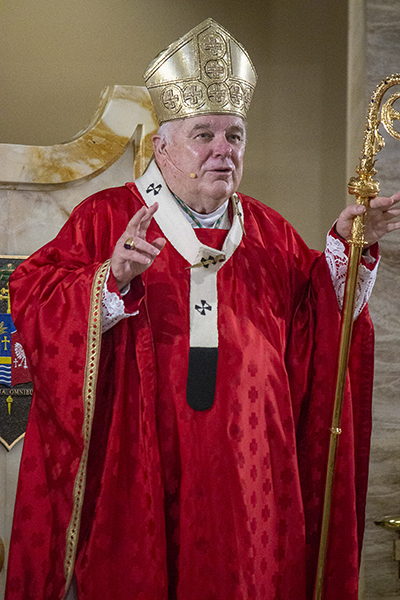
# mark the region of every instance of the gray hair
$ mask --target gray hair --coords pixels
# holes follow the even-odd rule
[[[158,134],[163,142],[170,143],[171,141],[172,135],[174,130],[176,129],[176,125],[180,120],[176,121],[169,121],[162,123],[157,132],[157,136]]]

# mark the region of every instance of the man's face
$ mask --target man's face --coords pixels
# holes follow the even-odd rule
[[[153,138],[155,157],[169,188],[189,206],[200,213],[214,211],[237,190],[242,177],[245,142],[245,126],[242,118],[231,115],[205,115],[181,120],[173,122],[165,137],[157,135]]]

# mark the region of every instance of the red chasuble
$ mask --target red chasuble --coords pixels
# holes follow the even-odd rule
[[[23,452],[10,556],[7,600],[61,600],[75,572],[79,600],[311,600],[314,582],[333,401],[340,315],[324,256],[308,249],[290,225],[276,212],[241,194],[246,232],[238,248],[218,273],[218,367],[214,405],[207,411],[192,410],[186,399],[189,347],[189,312],[190,270],[186,261],[169,242],[141,280],[135,280],[124,302],[129,312],[138,309],[138,314],[121,321],[102,336],[100,332],[101,291],[112,249],[143,201],[134,185],[103,191],[81,203],[57,237],[21,265],[11,283],[13,319],[22,336],[34,382],[35,394]],[[373,335],[366,308],[355,325],[338,458],[324,600],[357,600],[358,563],[362,537],[369,443]],[[195,230],[202,243],[220,249],[226,231]],[[147,233],[150,240],[164,235],[153,220]],[[111,275],[108,288],[118,291]]]

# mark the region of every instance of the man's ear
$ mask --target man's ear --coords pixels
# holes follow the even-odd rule
[[[162,167],[165,163],[167,155],[167,145],[166,141],[164,137],[157,134],[155,134],[152,139],[155,158],[158,164]]]

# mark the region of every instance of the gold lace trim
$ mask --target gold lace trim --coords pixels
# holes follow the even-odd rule
[[[64,573],[66,581],[65,591],[67,591],[72,579],[79,536],[80,524],[85,489],[87,464],[90,440],[95,404],[95,398],[101,342],[101,312],[102,290],[110,262],[108,259],[99,269],[96,274],[92,285],[87,336],[87,349],[83,393],[83,400],[84,418],[82,431],[84,447],[74,485],[73,498],[73,506],[71,518],[67,531],[66,540],[66,551],[64,565]]]

